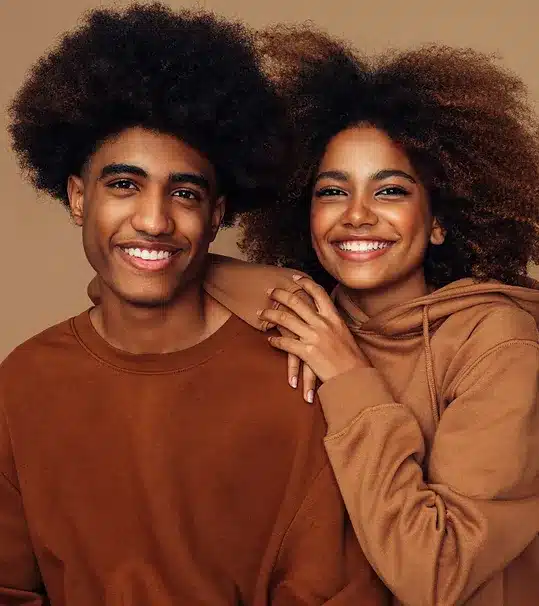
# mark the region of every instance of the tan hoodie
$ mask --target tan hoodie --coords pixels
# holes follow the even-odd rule
[[[539,287],[525,288],[461,280],[426,296],[368,318],[354,305],[342,287],[335,294],[336,304],[374,368],[356,368],[325,383],[318,391],[328,424],[326,447],[363,551],[386,585],[408,606],[529,606],[539,605],[539,331]],[[290,271],[251,265],[231,259],[214,257],[205,289],[248,323],[263,330],[269,328],[259,322],[255,311],[268,305],[266,289],[277,286],[297,290]]]
[[[336,297],[338,307],[374,368],[357,368],[324,384],[318,392],[329,425],[326,447],[362,547],[377,572],[402,603],[412,606],[468,604],[475,606],[530,606],[539,604],[539,345],[538,339],[539,290],[461,280],[425,296],[367,319],[341,288]]]

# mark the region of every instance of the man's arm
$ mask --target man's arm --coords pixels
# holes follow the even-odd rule
[[[25,516],[21,495],[17,482],[8,429],[3,412],[1,412],[0,423],[0,606],[41,606],[49,603],[41,592],[42,582],[30,539]],[[0,407],[2,403],[2,391],[0,386]]]
[[[332,472],[328,463],[317,475],[285,535],[270,582],[268,603],[272,606],[311,606],[325,604],[333,606],[382,606],[390,603],[390,595],[369,564],[362,552],[348,518]]]

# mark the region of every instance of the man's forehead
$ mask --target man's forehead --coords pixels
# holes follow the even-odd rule
[[[165,134],[140,128],[134,128],[123,131],[119,134],[109,138],[102,143],[89,160],[90,171],[95,178],[99,178],[105,168],[110,173],[120,170],[110,170],[110,167],[126,167],[125,172],[138,173],[141,177],[164,180],[180,180],[174,176],[185,174],[197,174],[203,176],[207,181],[211,182],[215,180],[215,171],[213,165],[203,154],[174,135]]]

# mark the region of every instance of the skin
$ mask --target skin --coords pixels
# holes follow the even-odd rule
[[[316,174],[311,205],[311,233],[313,246],[322,266],[346,288],[359,307],[371,317],[386,309],[425,295],[429,292],[424,273],[423,265],[428,245],[441,245],[446,234],[431,213],[428,193],[403,149],[382,131],[367,125],[358,125],[342,131],[329,141]],[[370,366],[370,362],[359,348],[325,291],[310,280],[298,276],[297,281],[315,302],[316,311],[296,296],[279,289],[273,291],[271,297],[283,305],[282,311],[269,309],[259,312],[260,317],[291,331],[298,338],[270,337],[270,344],[302,360],[322,383],[359,365]],[[340,248],[360,241],[381,243],[368,252],[345,251]],[[314,388],[307,384],[306,400],[313,402]]]
[[[230,313],[204,292],[202,284],[208,247],[216,236],[225,208],[225,197],[218,195],[215,169],[206,157],[176,137],[136,127],[128,129],[106,140],[88,160],[81,176],[71,175],[68,181],[68,192],[73,219],[82,229],[84,249],[88,260],[98,275],[102,300],[91,312],[91,320],[98,333],[113,346],[132,353],[164,353],[189,347],[205,339],[226,321]],[[169,260],[158,262],[134,260],[125,250],[134,247],[164,250],[172,254]]]

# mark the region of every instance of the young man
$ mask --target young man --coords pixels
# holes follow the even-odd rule
[[[323,449],[324,424],[319,408],[302,404],[300,395],[281,383],[285,358],[270,350],[263,335],[239,319],[204,290],[209,246],[222,222],[272,195],[284,149],[279,138],[281,115],[279,103],[258,70],[250,37],[244,29],[208,14],[174,13],[159,5],[132,7],[123,12],[97,10],[34,68],[11,108],[14,150],[36,186],[64,202],[82,231],[85,253],[98,276],[101,301],[96,307],[45,331],[17,348],[0,367],[0,604],[40,604],[84,606],[239,605],[386,604],[386,592],[366,562],[353,535]]]

